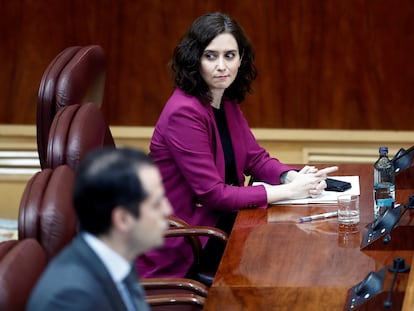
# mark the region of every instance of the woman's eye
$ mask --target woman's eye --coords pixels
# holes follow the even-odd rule
[[[217,57],[213,54],[211,53],[207,53],[204,55],[206,59],[211,60],[213,60]]]
[[[235,52],[230,52],[226,54],[226,57],[230,59],[234,58],[235,56]]]

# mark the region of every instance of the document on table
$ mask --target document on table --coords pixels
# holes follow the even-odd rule
[[[303,204],[326,203],[337,203],[337,196],[344,194],[349,194],[360,195],[360,191],[359,176],[329,176],[330,178],[348,182],[352,183],[351,184],[351,188],[343,192],[327,191],[323,191],[319,197],[313,198],[296,199],[280,201],[271,204],[274,205],[299,204]],[[252,186],[258,185],[262,185],[266,187],[271,186],[263,182],[254,182]]]

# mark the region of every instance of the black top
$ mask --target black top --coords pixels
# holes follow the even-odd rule
[[[215,115],[216,124],[218,128],[220,135],[220,139],[221,141],[225,159],[225,183],[229,185],[235,185],[239,186],[235,165],[234,152],[232,145],[231,139],[224,110],[221,105],[220,109],[212,107]]]

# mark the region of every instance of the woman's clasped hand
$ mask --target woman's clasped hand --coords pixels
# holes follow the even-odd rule
[[[270,203],[281,200],[292,199],[298,199],[310,197],[314,198],[319,196],[326,187],[326,179],[330,173],[332,173],[338,170],[338,166],[334,166],[318,169],[313,166],[304,166],[300,171],[291,170],[287,172],[283,181],[283,184],[267,188],[268,199],[268,203]]]

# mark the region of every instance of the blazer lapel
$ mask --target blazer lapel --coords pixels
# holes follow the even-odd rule
[[[80,257],[82,255],[82,259],[88,267],[90,271],[94,274],[96,278],[103,288],[106,295],[106,299],[111,306],[111,310],[122,311],[127,311],[126,307],[124,303],[116,285],[113,281],[109,273],[104,265],[100,259],[96,254],[81,237],[78,237],[76,242]]]

